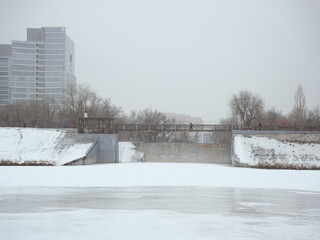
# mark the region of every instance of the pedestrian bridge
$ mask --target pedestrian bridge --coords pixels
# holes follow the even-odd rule
[[[145,131],[168,132],[177,132],[179,131],[184,132],[188,131],[189,132],[221,132],[232,131],[232,125],[203,124],[144,124],[138,124],[116,123],[112,123],[112,119],[108,118],[79,118],[78,125],[78,132],[81,133],[117,133],[123,131],[133,131],[140,132]]]

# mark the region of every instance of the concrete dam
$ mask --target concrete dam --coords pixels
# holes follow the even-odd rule
[[[137,151],[143,152],[145,161],[150,162],[159,162],[202,163],[229,164],[231,164],[231,145],[229,144],[198,143],[185,143],[175,142],[171,143],[163,142],[154,142],[152,143],[135,143]]]
[[[287,168],[296,169],[320,169],[320,132],[311,132],[235,131],[228,135],[229,140],[225,138],[211,143],[181,142],[134,142],[138,157],[133,161],[160,162],[197,163],[229,164],[240,167]],[[0,165],[80,165],[106,163],[119,163],[119,143],[117,134],[78,134],[75,129],[49,129],[27,128],[0,128],[0,138],[3,142],[0,146]],[[127,158],[124,162],[130,162]]]

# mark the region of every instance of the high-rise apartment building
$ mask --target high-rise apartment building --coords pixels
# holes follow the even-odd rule
[[[0,78],[0,85],[2,80],[5,87],[6,80],[8,83],[7,88],[8,94],[5,95],[6,88],[3,87],[4,98],[0,93],[0,105],[16,102],[23,102],[31,100],[55,99],[58,103],[65,98],[66,88],[69,84],[75,84],[76,80],[74,73],[74,42],[67,36],[65,27],[44,27],[40,28],[27,28],[27,41],[12,41],[11,50],[11,55],[5,57],[5,53],[9,53],[9,49],[5,50],[8,45],[0,45],[0,64],[7,64],[8,74],[6,79],[5,73],[3,79]],[[5,71],[5,67],[1,67],[0,72]],[[7,101],[5,98],[7,95]]]
[[[9,103],[9,68],[11,60],[12,52],[12,50],[11,45],[4,44],[0,44],[0,106],[4,105]]]

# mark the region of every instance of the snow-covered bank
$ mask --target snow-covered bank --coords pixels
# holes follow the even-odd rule
[[[92,143],[82,143],[76,142],[74,136],[67,137],[73,134],[74,130],[68,129],[47,129],[25,128],[0,128],[0,138],[1,142],[0,147],[0,162],[14,164],[27,164],[63,165],[68,162],[84,157],[92,145]]]
[[[0,166],[0,187],[44,186],[86,187],[117,187],[140,186],[192,186],[257,188],[284,189],[291,189],[313,191],[320,191],[320,171],[267,170],[263,169],[237,168],[227,166],[208,164],[163,163],[124,163],[120,164],[91,165],[83,166],[58,166],[54,167],[38,166],[21,166],[17,167],[9,166]]]
[[[137,162],[143,161],[144,157],[144,153],[140,152],[136,150],[136,147],[133,143],[129,142],[119,142],[119,161],[120,163]]]
[[[298,142],[281,140],[264,136],[246,136],[238,134],[239,135],[234,135],[233,149],[234,147],[233,160],[236,161],[240,165],[281,168],[301,168],[303,169],[320,168],[320,145],[317,141],[313,142],[304,142],[302,141]]]
[[[1,142],[0,147],[0,164],[9,165],[61,165],[85,157],[94,142],[85,143],[77,141],[77,132],[73,129],[48,129],[26,128],[0,128],[0,138]],[[135,162],[143,160],[144,154],[135,150],[135,145],[129,142],[119,142],[119,162]]]

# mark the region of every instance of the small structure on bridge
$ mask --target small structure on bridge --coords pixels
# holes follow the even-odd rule
[[[93,118],[83,117],[78,119],[78,133],[82,133],[99,134],[112,134],[116,132],[112,131],[112,121],[115,119],[111,118]]]

